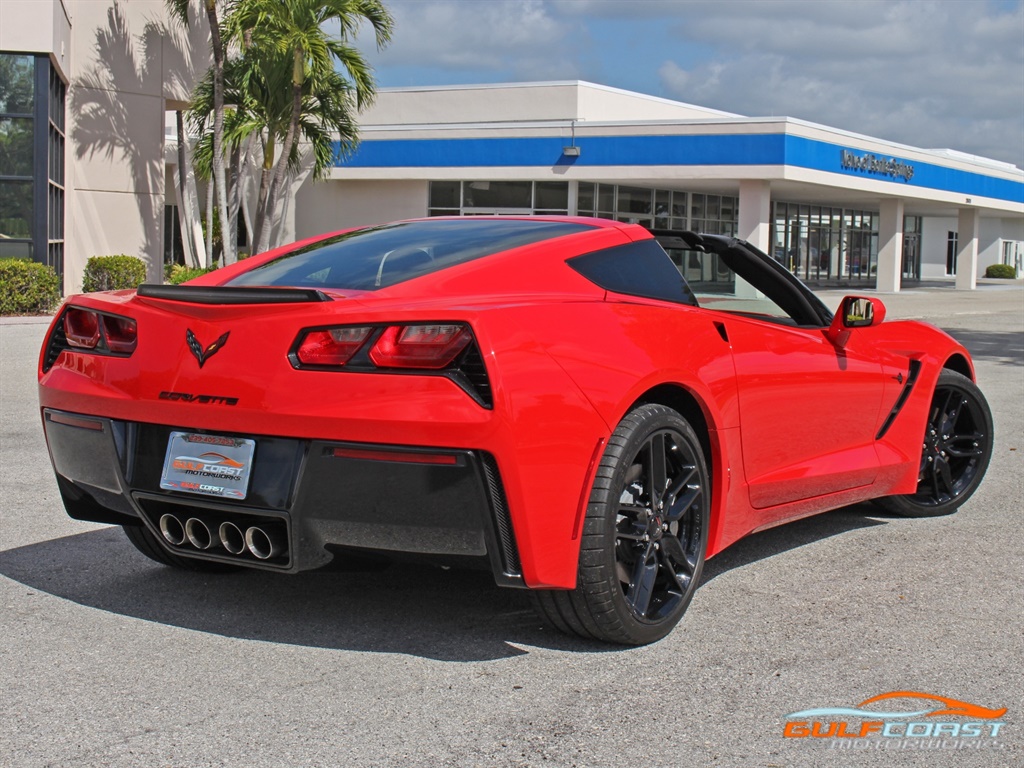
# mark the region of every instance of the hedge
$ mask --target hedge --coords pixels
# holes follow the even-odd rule
[[[0,315],[19,314],[41,314],[54,309],[60,302],[59,278],[53,268],[33,261],[7,258],[0,260]]]
[[[1007,264],[993,264],[986,267],[985,278],[1016,279],[1017,275],[1015,266]]]
[[[132,289],[136,288],[146,280],[146,267],[144,262],[138,258],[126,255],[115,255],[111,256],[99,256],[88,259],[83,278],[83,291],[88,292],[111,290]]]
[[[174,264],[170,269],[167,275],[167,281],[171,284],[176,285],[198,277],[212,271],[213,268],[202,268],[188,267],[178,264]]]

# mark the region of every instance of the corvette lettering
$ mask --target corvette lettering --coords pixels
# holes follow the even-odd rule
[[[237,405],[239,398],[214,395],[185,393],[183,392],[163,391],[159,395],[159,399],[166,400],[188,402],[193,402],[201,404],[212,404],[232,406]]]

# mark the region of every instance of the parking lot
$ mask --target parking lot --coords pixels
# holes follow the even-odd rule
[[[890,318],[923,318],[951,332],[970,349],[996,421],[995,452],[979,493],[953,517],[902,520],[868,504],[849,507],[753,535],[708,562],[700,589],[679,627],[665,640],[645,648],[618,648],[575,640],[540,626],[523,592],[496,589],[490,575],[414,566],[282,576],[260,572],[213,576],[180,572],[151,563],[128,543],[120,529],[73,521],[64,514],[46,452],[36,403],[35,364],[46,326],[38,322],[0,324],[0,436],[0,763],[15,766],[815,766],[1008,766],[1024,764],[1024,525],[1024,289],[1020,284],[984,284],[971,295],[936,286],[883,297]],[[787,714],[812,708],[849,707],[891,690],[928,692],[1007,712],[997,737],[970,744],[955,738],[853,750],[849,739],[783,737]],[[834,308],[841,293],[822,294]]]

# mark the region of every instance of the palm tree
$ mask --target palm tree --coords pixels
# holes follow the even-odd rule
[[[225,112],[225,141],[233,156],[239,156],[254,139],[261,141],[263,158],[254,232],[262,226],[262,231],[269,233],[268,197],[272,176],[277,165],[279,144],[289,128],[292,112],[292,100],[290,88],[292,59],[276,49],[264,49],[250,45],[239,58],[230,60],[225,69],[225,100],[233,106]],[[338,72],[331,70],[323,78],[304,80],[301,98],[298,134],[311,148],[314,179],[325,178],[334,164],[336,136],[344,148],[354,146],[358,139],[358,129],[353,119],[352,104],[356,97],[350,83]],[[190,116],[192,130],[200,137],[193,152],[196,171],[200,177],[209,178],[212,170],[213,146],[208,124],[213,94],[212,72],[208,72],[195,88]],[[286,156],[282,146],[280,155],[288,170],[298,170],[300,163],[299,141],[293,141]]]
[[[254,253],[265,251],[270,243],[270,224],[289,166],[293,163],[297,137],[300,133],[308,138],[332,130],[341,131],[343,146],[352,146],[356,137],[350,114],[352,102],[358,112],[373,100],[375,88],[370,68],[360,52],[349,43],[365,20],[373,27],[378,48],[385,46],[390,39],[393,23],[391,15],[379,0],[239,0],[230,20],[230,34],[234,39],[247,35],[251,43],[245,52],[261,58],[264,66],[251,69],[250,74],[259,72],[266,86],[272,90],[283,77],[288,77],[291,87],[284,90],[289,102],[281,112],[278,101],[281,93],[267,94],[267,128],[260,196],[254,235]],[[325,145],[314,140],[313,147],[318,176],[326,170],[321,162],[330,163],[334,153],[325,153]],[[333,22],[340,24],[339,38],[330,36],[323,26]],[[281,143],[280,155],[276,155],[276,144],[279,139]],[[337,61],[347,78],[335,69]]]
[[[222,32],[217,6],[217,0],[201,0],[205,11],[210,29],[214,62],[212,70],[213,74],[213,144],[212,167],[219,217],[222,223],[229,223],[227,200],[228,198],[223,149],[224,137],[224,70],[226,58],[225,42]],[[189,21],[189,9],[193,0],[166,0],[168,9],[172,16],[187,27]],[[223,260],[225,264],[234,262],[236,258],[235,250],[234,227],[232,226],[223,238]],[[222,4],[230,15],[234,0],[224,0]]]

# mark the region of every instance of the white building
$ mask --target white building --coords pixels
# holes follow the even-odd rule
[[[326,183],[297,178],[295,199],[279,224],[284,239],[395,219],[426,216],[547,213],[595,215],[639,222],[658,228],[683,228],[734,235],[749,240],[811,283],[862,285],[892,292],[909,280],[955,277],[957,288],[971,288],[990,263],[1019,263],[1024,252],[1024,172],[1015,166],[950,150],[921,149],[790,118],[746,117],[583,82],[382,89],[374,107],[362,116],[362,144],[352,156],[338,161]],[[197,68],[183,51],[208,49],[204,40],[184,40],[182,31],[163,27],[163,0],[136,0],[122,4],[66,0],[3,0],[0,4],[0,78],[32,78],[35,97],[32,105],[0,103],[0,125],[30,127],[32,160],[0,171],[0,256],[30,255],[63,271],[66,292],[78,291],[85,262],[89,256],[128,252],[146,259],[156,280],[165,259],[175,257],[181,211],[198,212],[194,197],[178,193],[173,131],[166,135],[167,111],[182,107]]]

